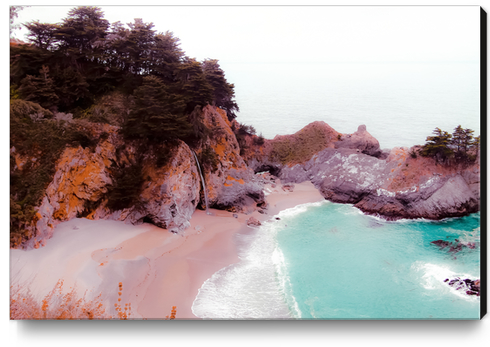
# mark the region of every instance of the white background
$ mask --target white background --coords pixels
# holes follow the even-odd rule
[[[490,337],[490,318],[486,317],[481,321],[291,321],[284,322],[270,321],[243,321],[239,322],[225,321],[148,321],[126,322],[61,322],[47,321],[9,322],[8,317],[8,246],[9,242],[8,231],[9,225],[7,193],[8,173],[7,143],[8,139],[8,109],[5,101],[5,114],[3,118],[2,155],[2,179],[4,196],[2,214],[4,230],[2,260],[3,267],[2,298],[2,341],[7,341],[8,346],[62,346],[87,346],[114,345],[125,346],[142,345],[146,346],[178,344],[184,346],[192,344],[201,345],[219,345],[248,346],[252,344],[276,346],[281,344],[296,345],[311,344],[353,346],[363,345],[390,346],[430,346],[481,344]],[[298,4],[305,5],[367,5],[361,1],[306,1],[302,2],[296,1],[209,1],[205,2],[191,1],[176,1],[142,2],[135,5],[197,5],[263,4],[278,5]],[[480,5],[490,13],[490,0],[473,1],[400,1],[371,1],[368,5]],[[192,53],[192,48],[188,46],[192,37],[187,38],[172,28],[156,28],[162,31],[169,29],[182,40],[182,47],[188,55],[195,56],[200,60],[208,57]],[[8,75],[6,50],[4,50],[4,72],[5,89],[3,95],[7,95],[7,83]],[[94,3],[79,2],[75,5],[117,5],[113,2],[101,1]],[[218,56],[214,53],[208,58],[224,59],[227,51],[223,51],[222,55]],[[146,23],[154,20],[135,13],[134,17],[142,17]],[[60,2],[43,2],[39,5],[60,5]],[[193,23],[185,18],[181,18],[181,22],[187,22],[190,27]],[[218,22],[220,17],[210,18],[210,23]],[[6,20],[7,5],[3,5],[4,15]],[[463,35],[464,27],[454,33]],[[123,24],[132,20],[120,19]],[[11,0],[10,5],[20,3]],[[114,19],[106,17],[112,24]],[[427,46],[427,52],[431,52],[431,47]],[[343,59],[339,52],[338,59]]]

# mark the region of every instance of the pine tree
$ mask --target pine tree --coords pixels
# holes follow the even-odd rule
[[[236,117],[235,111],[239,110],[238,106],[234,100],[234,85],[227,82],[224,72],[220,67],[217,60],[213,59],[206,59],[202,65],[205,78],[213,88],[213,104],[225,110],[230,121]]]
[[[426,144],[422,148],[421,155],[434,157],[437,162],[447,162],[453,153],[449,146],[451,142],[452,135],[447,132],[440,129],[441,128],[436,128],[433,132],[434,136],[428,136],[426,140]]]
[[[134,139],[147,139],[153,142],[162,142],[182,139],[189,135],[191,131],[191,126],[184,113],[185,107],[185,103],[182,97],[178,95],[170,93],[164,83],[158,77],[152,76],[148,76],[143,78],[143,84],[134,91],[134,104],[127,120],[123,127],[123,133],[127,138]]]
[[[43,64],[42,70],[39,70],[40,75],[36,76],[27,75],[21,82],[19,89],[19,93],[24,100],[36,102],[41,106],[48,109],[56,105],[59,99],[58,95],[55,92],[55,86],[52,78],[49,77],[49,68]]]

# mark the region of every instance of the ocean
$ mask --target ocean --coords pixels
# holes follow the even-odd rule
[[[241,262],[221,269],[203,284],[192,307],[195,316],[207,319],[229,318],[234,319],[479,319],[479,299],[447,284],[456,277],[475,279],[480,278],[480,213],[440,221],[406,220],[391,222],[365,215],[351,205],[322,201],[285,210],[258,229],[236,236]],[[324,121],[340,133],[353,133],[363,123],[384,149],[422,145],[436,127],[451,132],[458,125],[475,130],[475,136],[480,134],[479,100],[479,64],[461,63],[405,63],[257,64],[221,63],[229,82],[235,84],[236,99],[240,109],[237,119],[240,123],[251,125],[267,139],[279,134],[292,134],[313,121]],[[476,248],[464,247],[458,252],[450,252],[431,243],[437,240],[477,244]]]
[[[246,234],[237,234],[240,262],[221,269],[203,284],[193,304],[193,314],[204,319],[365,319],[479,319],[480,297],[465,295],[464,290],[448,284],[454,278],[475,280],[480,277],[480,213],[465,217],[446,219],[441,221],[405,220],[391,222],[365,215],[351,205],[323,201],[297,206],[279,213],[280,220],[272,219],[261,227]],[[451,252],[448,247],[442,249],[430,242],[438,240],[477,245],[473,248],[464,246],[459,252]]]
[[[360,124],[365,124],[369,133],[379,140],[382,149],[390,149],[394,147],[407,147],[424,144],[427,136],[437,127],[452,133],[458,125],[475,131],[475,136],[480,134],[480,108],[479,104],[480,78],[479,64],[475,62],[457,63],[308,63],[270,64],[221,63],[228,81],[235,85],[236,100],[240,110],[237,117],[238,122],[254,126],[258,133],[270,139],[277,135],[292,134],[313,121],[324,121],[340,133],[354,133]]]

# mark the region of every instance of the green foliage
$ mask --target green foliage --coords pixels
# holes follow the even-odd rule
[[[316,153],[325,148],[325,144],[327,141],[325,133],[322,130],[315,127],[303,128],[300,132],[293,135],[285,136],[271,141],[272,147],[270,154],[270,159],[273,161],[279,162],[283,164],[291,164],[302,163],[308,160]]]
[[[186,138],[191,132],[191,127],[184,113],[185,104],[181,96],[169,93],[167,88],[159,78],[154,76],[146,76],[144,80],[143,84],[134,91],[134,102],[127,120],[122,129],[123,133],[127,139],[147,139],[151,142],[163,142]]]
[[[80,57],[86,59],[98,58],[97,54],[100,53],[101,42],[107,34],[107,30],[109,27],[109,22],[103,18],[103,13],[100,8],[91,6],[80,6],[73,9],[68,12],[68,17],[64,19],[62,24],[57,29],[54,34],[60,50],[67,54],[71,55],[76,58]]]
[[[187,58],[177,67],[176,74],[178,83],[175,86],[176,92],[183,96],[186,106],[184,111],[187,113],[191,112],[198,106],[202,107],[212,103],[213,98],[212,93],[213,89],[206,79],[202,70],[202,65],[194,59]]]
[[[219,159],[219,158],[215,151],[210,147],[205,147],[201,152],[198,159],[201,165],[204,169],[205,171],[209,171],[214,172],[218,169]]]
[[[69,122],[54,120],[51,112],[42,108],[39,104],[22,100],[11,100],[10,105],[10,145],[12,149],[10,165],[10,179],[11,211],[10,219],[11,231],[11,241],[18,244],[19,240],[25,240],[30,237],[24,228],[32,222],[35,212],[34,208],[40,205],[42,197],[47,187],[52,180],[55,173],[55,165],[65,147],[72,146],[94,147],[98,139],[93,139],[86,126],[78,121]],[[21,158],[22,166],[17,168],[15,157]],[[30,117],[34,114],[41,117]]]
[[[238,106],[234,100],[234,85],[229,83],[226,81],[224,71],[219,67],[218,60],[212,59],[206,59],[203,63],[203,71],[206,79],[213,89],[213,105],[221,108],[227,112],[227,116],[230,121],[236,117],[235,111],[239,110]]]
[[[118,126],[121,126],[129,113],[131,105],[131,101],[129,97],[120,92],[111,92],[113,93],[106,94],[99,98],[94,104],[84,111],[81,117],[95,123],[105,123]]]
[[[118,211],[138,204],[144,181],[142,170],[142,165],[140,161],[127,165],[114,168],[113,178],[114,177],[113,185],[109,187],[107,195],[107,206],[110,211]]]
[[[260,146],[262,146],[265,142],[265,140],[261,133],[259,136],[255,137],[254,138],[254,144]]]
[[[27,37],[28,41],[37,47],[44,50],[50,50],[54,49],[54,44],[56,32],[59,28],[59,26],[55,24],[43,23],[38,22],[40,21],[34,21],[24,24],[24,27],[29,30]]]
[[[423,156],[429,156],[435,158],[436,162],[441,163],[448,162],[449,158],[455,153],[449,148],[451,141],[452,135],[447,132],[440,129],[441,128],[436,128],[433,132],[434,136],[428,136],[426,140],[426,144],[422,148],[420,154]]]
[[[188,117],[188,122],[192,125],[192,130],[190,136],[186,138],[186,142],[192,147],[197,148],[199,141],[204,141],[212,136],[213,132],[203,123],[202,110],[201,106],[197,105],[194,110],[190,113]]]
[[[478,151],[478,145],[472,135],[474,131],[470,129],[463,129],[460,124],[459,126],[455,128],[453,134],[451,134],[438,128],[433,131],[434,136],[428,136],[425,144],[420,151],[420,155],[428,157],[433,157],[437,163],[441,163],[448,164],[452,161],[459,163],[468,163],[475,160],[476,154],[470,153],[470,150]]]
[[[33,102],[16,99],[10,101],[10,116],[11,120],[17,121],[27,117],[28,119],[28,115],[41,113],[46,118],[53,118],[53,113],[43,108],[38,104]]]
[[[49,67],[43,65],[39,72],[40,75],[36,76],[27,75],[25,78],[21,80],[18,92],[23,99],[27,101],[34,101],[44,108],[50,108],[57,104],[59,98],[54,91],[55,88],[53,79],[49,77]]]
[[[416,157],[417,159],[417,154],[415,150],[413,148],[412,151],[410,153],[411,158],[415,159]]]

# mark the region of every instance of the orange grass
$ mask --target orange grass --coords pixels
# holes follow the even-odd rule
[[[123,288],[122,282],[119,282],[118,291],[118,302],[114,304],[116,315],[112,315],[107,313],[101,298],[102,293],[90,301],[85,298],[86,294],[81,298],[77,298],[75,289],[71,288],[69,292],[63,293],[63,280],[59,280],[53,289],[40,302],[34,298],[30,292],[22,293],[21,285],[11,286],[10,301],[10,320],[100,320],[126,320],[130,318],[131,314],[131,303],[121,304]],[[166,319],[174,320],[176,316],[176,306],[173,306],[171,312],[170,319],[167,315]]]

